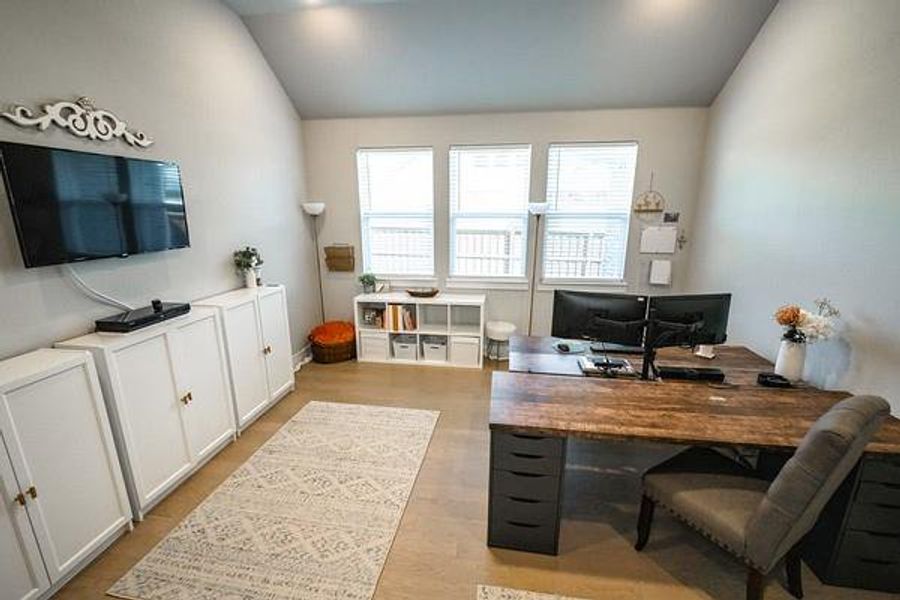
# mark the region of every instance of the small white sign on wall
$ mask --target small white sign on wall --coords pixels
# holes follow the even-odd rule
[[[672,265],[671,260],[653,260],[651,264],[649,282],[653,285],[671,285]]]
[[[652,226],[646,228],[642,231],[640,249],[640,253],[659,254],[674,254],[676,246],[677,234],[677,228],[670,226]]]

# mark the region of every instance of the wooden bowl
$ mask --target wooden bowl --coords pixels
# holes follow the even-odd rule
[[[429,298],[434,297],[441,291],[437,288],[408,288],[406,291],[410,296],[418,298]]]

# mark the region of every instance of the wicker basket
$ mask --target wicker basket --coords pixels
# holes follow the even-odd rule
[[[335,363],[354,359],[356,356],[356,347],[355,341],[350,342],[337,345],[331,345],[327,346],[314,343],[311,345],[313,360],[318,363]]]
[[[330,322],[313,329],[308,338],[311,343],[312,356],[314,361],[320,363],[335,363],[350,360],[356,358],[356,350],[355,335],[352,324],[343,322]],[[322,342],[318,333],[322,328],[335,325],[344,326],[347,331],[347,337],[337,340],[330,340],[326,343]]]

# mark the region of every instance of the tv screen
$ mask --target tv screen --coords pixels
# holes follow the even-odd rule
[[[0,142],[0,166],[25,266],[34,267],[189,247],[189,237],[179,168],[175,163],[136,159],[4,142]]]

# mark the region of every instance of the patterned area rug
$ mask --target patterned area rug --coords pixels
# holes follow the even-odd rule
[[[477,592],[477,600],[580,600],[573,598],[550,594],[546,594],[500,587],[479,585]]]
[[[372,596],[438,418],[439,412],[399,408],[311,402],[288,422],[147,555],[107,592],[111,596],[139,600],[283,600],[292,599],[369,600]]]

